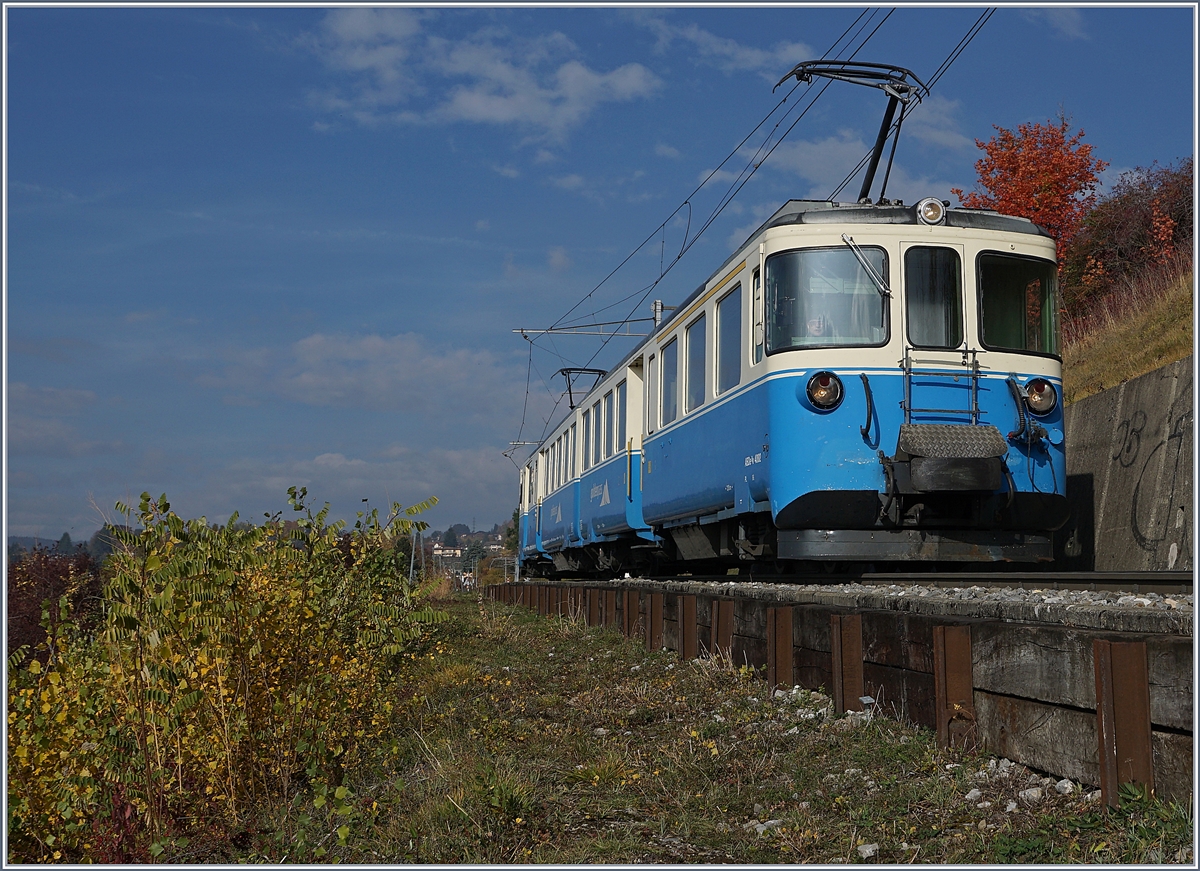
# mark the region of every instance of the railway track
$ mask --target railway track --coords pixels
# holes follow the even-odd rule
[[[812,573],[796,574],[711,575],[699,574],[651,576],[644,580],[659,582],[713,582],[744,581],[806,586],[823,586],[852,583],[867,586],[914,586],[952,588],[973,587],[1033,590],[1081,590],[1136,593],[1179,594],[1189,595],[1193,593],[1194,573],[1186,571],[1102,572],[1008,572],[865,572],[861,574]],[[595,583],[595,578],[562,578],[553,582]],[[534,582],[545,579],[529,578]]]

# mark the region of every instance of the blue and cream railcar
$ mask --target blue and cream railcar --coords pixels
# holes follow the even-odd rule
[[[912,207],[790,200],[648,338],[606,375],[531,458],[522,471],[522,558],[528,571],[609,571],[658,563],[792,565],[794,561],[1043,561],[1051,558],[1051,535],[1067,518],[1054,243],[1043,230],[1026,220],[978,210],[951,209],[934,198]]]

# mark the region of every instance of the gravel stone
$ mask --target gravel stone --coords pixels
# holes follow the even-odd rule
[[[1058,793],[1062,795],[1071,795],[1075,790],[1075,784],[1069,779],[1062,779],[1055,784],[1055,788]]]
[[[1043,796],[1043,789],[1040,787],[1032,787],[1018,792],[1018,798],[1028,804],[1034,804],[1042,800]]]
[[[982,796],[982,792],[977,787],[966,794],[965,800],[969,802],[978,802]]]
[[[875,856],[879,853],[879,843],[873,843],[871,844],[864,844],[857,847],[857,851],[864,860]]]
[[[1005,810],[1006,813],[1011,813],[1017,809],[1018,803],[1014,800],[1010,800],[1007,804]]]

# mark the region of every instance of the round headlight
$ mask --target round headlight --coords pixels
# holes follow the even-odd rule
[[[916,205],[916,212],[919,220],[926,225],[940,225],[945,219],[946,211],[944,203],[936,198],[930,197],[922,200]]]
[[[830,372],[825,371],[814,374],[807,383],[807,395],[812,404],[820,410],[830,410],[836,407],[842,399],[844,393],[842,384],[836,375]]]
[[[1057,403],[1057,394],[1054,386],[1044,379],[1037,378],[1032,380],[1026,385],[1025,396],[1026,403],[1031,412],[1038,415],[1045,415],[1054,409]]]

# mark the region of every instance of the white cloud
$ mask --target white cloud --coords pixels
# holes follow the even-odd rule
[[[1069,40],[1087,40],[1091,38],[1087,32],[1081,11],[1077,8],[1056,7],[1052,8],[1026,9],[1021,12],[1022,16],[1028,21],[1039,26],[1047,27],[1063,38]]]
[[[472,512],[482,527],[507,518],[516,504],[518,491],[517,473],[512,462],[503,456],[499,445],[455,449],[391,445],[373,456],[346,457],[343,453],[324,453],[315,457],[283,460],[255,457],[238,460],[216,473],[212,480],[221,482],[219,502],[230,505],[280,505],[289,486],[306,486],[315,509],[328,500],[331,504],[332,516],[351,517],[364,507],[361,499],[370,499],[370,505],[385,511],[392,500],[408,506],[435,495],[441,504],[420,517],[435,525],[470,520]]]
[[[608,71],[593,70],[579,60],[580,49],[560,32],[527,38],[515,36],[500,28],[485,28],[463,39],[451,40],[423,31],[424,15],[401,9],[338,9],[329,13],[311,44],[330,68],[350,74],[354,80],[348,89],[330,88],[310,93],[311,104],[328,112],[348,113],[367,126],[385,121],[419,124],[467,122],[514,126],[529,131],[534,139],[561,141],[602,103],[628,101],[650,97],[662,85],[655,75],[639,63],[630,63]]]
[[[671,146],[664,143],[658,143],[655,148],[655,154],[659,156],[671,158],[678,158],[680,154],[679,150]]]
[[[550,269],[555,272],[563,272],[569,269],[572,263],[564,247],[559,246],[551,249],[548,253],[547,262]]]
[[[324,408],[340,408],[402,413],[413,425],[431,433],[445,433],[452,420],[459,425],[501,427],[519,413],[524,392],[525,370],[519,362],[498,357],[489,351],[465,347],[437,347],[424,337],[409,333],[389,336],[315,333],[279,350],[245,349],[224,354],[220,363],[212,362],[196,380],[197,384],[224,392],[234,402],[279,401]]]
[[[737,180],[739,176],[738,174],[727,170],[718,170],[704,169],[699,172],[696,178],[699,183],[708,180],[710,184],[727,183],[731,183]]]
[[[87,438],[65,419],[78,416],[95,403],[96,397],[92,391],[68,388],[33,387],[20,381],[8,384],[8,417],[7,442],[10,455],[21,455],[81,457],[112,453],[123,449],[120,440],[106,441]]]
[[[584,185],[584,178],[578,174],[571,174],[567,176],[551,179],[552,183],[557,187],[567,190],[580,190]]]
[[[480,219],[475,222],[475,229],[481,232],[485,232],[490,230],[490,221],[486,219]]]
[[[655,14],[634,15],[634,19],[651,31],[658,39],[657,50],[664,51],[676,40],[690,43],[695,50],[692,56],[697,62],[706,63],[725,72],[750,71],[759,73],[767,80],[775,82],[798,62],[819,56],[806,43],[780,41],[767,48],[742,44],[732,39],[715,35],[694,24],[679,26],[671,24],[666,18]]]
[[[856,132],[842,129],[834,135],[818,141],[802,140],[782,143],[764,165],[778,171],[791,172],[811,184],[802,196],[822,198],[827,197],[856,165],[870,148]]]
[[[796,193],[799,198],[826,199],[840,185],[870,150],[870,146],[853,131],[843,130],[833,136],[817,141],[784,142],[763,166],[775,171],[794,174],[808,183],[807,188]],[[960,185],[953,181],[921,175],[913,176],[899,158],[890,173],[886,194],[889,199],[901,199],[910,204],[926,196],[937,196],[943,199],[950,198],[950,187]],[[836,199],[843,202],[853,202],[857,197],[862,179],[862,170],[858,170]],[[886,168],[886,156],[881,162],[872,186],[872,196],[877,196]]]
[[[508,166],[495,166],[493,170],[500,175],[507,178],[514,179],[520,177],[520,171],[514,167]]]
[[[955,150],[969,150],[975,147],[974,140],[967,137],[960,132],[956,116],[961,105],[960,101],[948,99],[938,95],[929,95],[906,116],[901,131],[902,138],[910,136],[922,142]]]

